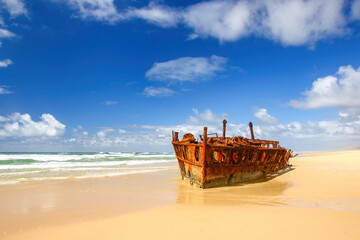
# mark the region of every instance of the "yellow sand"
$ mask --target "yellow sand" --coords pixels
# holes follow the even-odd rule
[[[117,179],[123,187],[118,184],[110,185],[104,180],[106,185],[117,195],[118,191],[126,189],[134,194],[128,201],[124,200],[120,204],[136,209],[134,212],[118,210],[115,204],[109,204],[110,210],[114,208],[117,216],[100,213],[95,214],[102,220],[89,217],[72,223],[64,221],[37,229],[33,226],[22,232],[16,232],[2,236],[11,239],[226,239],[360,239],[360,151],[346,151],[327,154],[310,155],[292,159],[293,170],[269,180],[236,186],[202,190],[187,185],[181,182],[175,169],[160,173],[138,176],[125,179]],[[82,184],[93,187],[99,182],[83,181]],[[76,209],[70,209],[74,212],[81,212],[81,206]],[[40,212],[33,211],[33,217],[39,216]],[[86,203],[87,199],[77,199]],[[73,186],[79,183],[66,184]],[[107,193],[106,199],[112,196]],[[51,210],[56,213],[57,207]],[[150,200],[152,204],[144,204]],[[88,216],[85,212],[82,216]]]

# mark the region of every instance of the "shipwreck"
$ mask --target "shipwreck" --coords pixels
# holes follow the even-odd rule
[[[189,133],[184,134],[180,142],[178,132],[172,132],[172,142],[181,173],[182,179],[191,184],[201,188],[209,188],[235,184],[249,181],[264,177],[268,174],[277,172],[289,166],[289,158],[293,157],[291,149],[287,149],[280,146],[278,141],[262,140],[254,138],[253,127],[252,122],[249,123],[251,139],[240,136],[232,137],[225,137],[227,120],[223,120],[223,133],[220,137],[215,133],[207,133],[207,127],[204,126],[203,135],[199,135],[199,140],[196,140],[193,134]]]

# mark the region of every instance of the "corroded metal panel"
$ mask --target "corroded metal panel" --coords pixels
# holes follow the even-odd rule
[[[280,147],[277,141],[273,141],[254,139],[248,139],[240,136],[231,138],[225,136],[225,130],[226,122],[224,119],[223,124],[223,137],[207,137],[207,127],[204,128],[204,135],[200,135],[201,141],[197,142],[192,134],[188,133],[184,135],[181,141],[178,140],[178,133],[173,134],[173,144],[175,153],[178,160],[181,176],[187,182],[193,185],[203,188],[222,186],[256,179],[284,168],[289,165],[288,161],[293,151]]]

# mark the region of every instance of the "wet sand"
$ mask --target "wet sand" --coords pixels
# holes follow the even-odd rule
[[[164,239],[172,238],[179,239],[218,239],[226,237],[232,238],[269,239],[360,239],[360,150],[307,155],[291,159],[292,168],[286,173],[256,182],[228,187],[209,189],[198,189],[185,184],[181,181],[176,165],[169,170],[152,173],[102,179],[24,184],[17,186],[0,187],[0,229],[2,234],[0,238],[11,239]]]

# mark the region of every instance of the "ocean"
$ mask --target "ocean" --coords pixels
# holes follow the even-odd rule
[[[36,152],[31,153],[25,152],[15,152],[17,153],[2,152],[0,155],[0,185],[9,184],[13,184],[32,181],[38,181],[64,179],[79,179],[94,178],[116,176],[139,173],[144,173],[165,170],[173,167],[176,160],[174,153],[160,152],[90,152],[50,152],[52,153]]]

